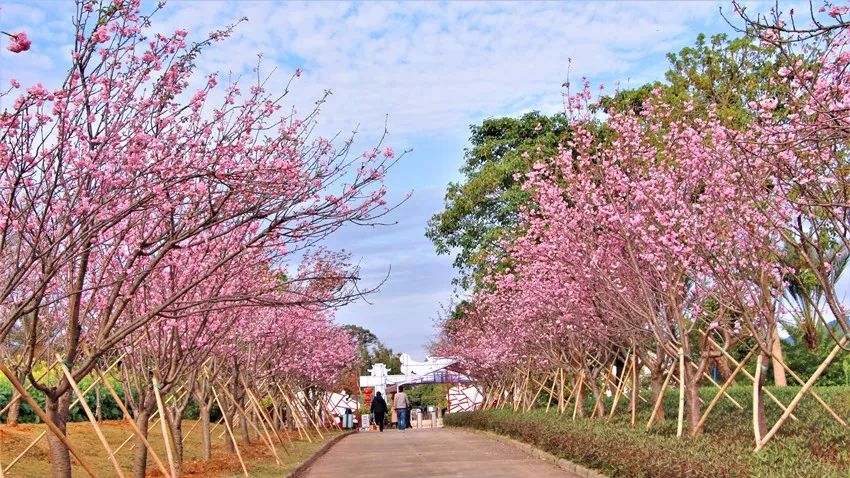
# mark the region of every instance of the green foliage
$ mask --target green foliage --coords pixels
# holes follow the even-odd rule
[[[588,419],[571,420],[569,414],[561,415],[554,411],[537,410],[527,413],[516,413],[506,410],[495,410],[445,415],[444,422],[447,426],[469,427],[501,433],[531,444],[556,455],[615,477],[788,477],[805,476],[834,477],[845,476],[850,465],[850,431],[834,422],[810,396],[803,398],[795,414],[800,420],[787,422],[774,439],[758,454],[754,454],[750,406],[752,398],[751,387],[730,387],[729,394],[745,408],[740,410],[725,399],[721,400],[707,422],[703,436],[676,438],[676,420],[668,420],[648,431],[644,427],[649,415],[649,407],[640,401],[637,427],[631,428],[625,405],[611,421]],[[843,416],[850,414],[850,387],[820,387],[816,391]],[[780,401],[788,403],[800,389],[796,387],[770,388]],[[663,400],[668,411],[676,410],[677,391],[669,391]],[[781,412],[774,404],[768,407],[768,420],[775,420]],[[714,388],[701,389],[702,398],[707,401],[712,399]]]
[[[106,388],[99,385],[100,393],[101,416],[105,420],[115,420],[123,418],[122,412]],[[30,406],[25,401],[21,401],[18,423],[40,423],[41,421]],[[11,400],[13,388],[10,382],[3,377],[0,380],[0,409],[4,408]],[[70,409],[69,421],[75,422],[88,420],[82,407],[78,405]],[[184,412],[184,418],[191,419],[198,419],[198,407],[191,401]],[[32,388],[29,392],[44,411],[45,404],[44,393]],[[86,401],[93,413],[97,406],[97,394],[93,390],[86,395]],[[109,382],[115,390],[119,397],[123,399],[123,388],[119,381]],[[85,390],[91,385],[93,378],[87,377],[79,383],[81,390]]]
[[[535,161],[542,157],[552,157],[560,144],[566,143],[569,133],[567,117],[562,114],[547,116],[534,111],[517,118],[491,118],[471,127],[470,148],[465,149],[464,164],[460,171],[464,176],[463,181],[449,184],[445,199],[445,209],[430,219],[426,235],[434,243],[438,254],[458,253],[453,264],[461,275],[454,282],[465,288],[479,287],[483,267],[490,257],[501,255],[500,241],[514,234],[520,219],[520,209],[529,203],[529,194],[521,189],[522,180],[516,176],[528,172]]]
[[[783,341],[783,353],[786,364],[800,376],[803,380],[807,380],[821,364],[835,346],[835,342],[826,326],[817,325],[814,332],[818,339],[812,342],[811,332],[801,327],[786,327],[790,334],[790,340]],[[818,380],[818,385],[841,385],[850,386],[850,354],[840,353],[826,369]],[[834,336],[839,337],[844,333],[836,325],[832,326]]]
[[[447,407],[446,389],[444,384],[421,384],[405,390],[412,407],[425,407],[432,405],[438,408],[443,408]]]
[[[389,374],[400,374],[401,361],[397,354],[390,348],[383,344],[374,333],[363,327],[355,325],[344,325],[343,328],[357,340],[357,361],[359,365],[359,373],[362,375],[367,375],[370,368],[376,363],[382,363],[386,365]]]

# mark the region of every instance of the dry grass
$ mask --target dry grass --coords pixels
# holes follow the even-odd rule
[[[282,461],[281,466],[276,463],[274,457],[262,440],[252,434],[252,444],[246,445],[240,441],[239,446],[251,477],[278,477],[285,476],[319,448],[323,441],[313,432],[313,443],[299,439],[297,433],[292,435],[292,446],[284,439],[285,447],[276,444],[276,450]],[[207,461],[201,460],[201,437],[197,426],[189,433],[196,421],[186,420],[183,425],[184,434],[188,433],[184,442],[185,463],[184,468],[187,477],[233,477],[242,476],[242,470],[236,455],[227,453],[224,448],[223,426],[219,426],[213,433],[213,458]],[[68,432],[73,444],[101,477],[110,477],[116,475],[102,446],[89,423],[69,423]],[[5,471],[7,464],[29,445],[47,427],[43,425],[23,424],[16,427],[0,426],[0,463]],[[5,473],[6,478],[17,478],[50,476],[50,457],[46,438],[42,438],[13,468]],[[101,427],[112,449],[118,448],[133,432],[124,421],[104,421]],[[149,439],[164,463],[168,466],[160,429],[157,425],[151,427]],[[134,449],[132,441],[118,452],[117,457],[125,473],[129,473]],[[148,476],[162,476],[153,460],[149,456],[148,467]],[[74,476],[87,476],[83,468],[72,459]],[[326,439],[340,432],[323,433]]]

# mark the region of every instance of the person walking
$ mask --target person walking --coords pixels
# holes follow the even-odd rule
[[[404,432],[407,427],[408,421],[408,411],[410,406],[410,402],[406,394],[403,392],[404,388],[399,385],[398,390],[393,399],[394,407],[398,416],[398,429],[403,432]]]
[[[384,426],[384,420],[385,414],[387,410],[387,404],[382,396],[381,392],[377,392],[376,395],[371,402],[370,410],[373,415],[374,413],[374,419],[377,424],[379,428],[380,432],[383,432]]]

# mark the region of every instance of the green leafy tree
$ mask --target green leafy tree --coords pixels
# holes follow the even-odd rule
[[[551,157],[556,151],[559,144],[566,141],[569,129],[566,116],[562,114],[547,116],[534,111],[517,118],[491,118],[471,127],[470,147],[465,150],[464,164],[460,171],[464,177],[463,181],[450,183],[445,198],[445,209],[430,219],[426,235],[434,243],[438,254],[456,253],[454,264],[460,275],[454,282],[466,289],[478,287],[483,269],[489,258],[500,255],[500,241],[516,233],[522,206],[528,204],[529,194],[521,189],[521,179],[517,176],[529,171],[536,158]]]
[[[370,368],[376,363],[383,363],[387,366],[389,374],[400,374],[401,360],[393,350],[382,343],[375,334],[368,329],[357,325],[344,325],[343,328],[357,340],[357,357],[359,372],[362,375],[367,375]]]

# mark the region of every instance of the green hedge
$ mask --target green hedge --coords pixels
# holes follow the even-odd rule
[[[104,420],[122,419],[122,413],[109,392],[105,387],[100,387],[101,402],[101,413]],[[41,421],[26,402],[22,400],[19,418],[19,423],[37,423]],[[0,380],[0,409],[4,408],[11,400],[13,387],[7,380]],[[87,417],[82,407],[78,405],[72,408],[70,412],[69,421],[86,421]],[[191,400],[184,414],[184,418],[191,419],[197,419],[199,414],[197,405]],[[30,393],[44,410],[45,398],[42,392],[30,388]],[[86,395],[86,401],[93,413],[96,408],[96,393],[92,391]],[[111,383],[119,397],[123,399],[123,386],[119,383]],[[80,383],[80,389],[85,390],[93,380],[88,377]],[[6,416],[4,415],[1,420],[5,422]]]
[[[845,477],[850,476],[850,431],[832,421],[813,399],[803,399],[795,414],[800,420],[786,423],[773,441],[756,455],[753,450],[749,387],[735,387],[729,392],[746,410],[739,410],[724,398],[707,421],[704,434],[696,438],[687,437],[680,439],[675,436],[676,393],[665,394],[665,403],[670,419],[648,431],[644,428],[649,415],[649,407],[643,404],[639,409],[638,427],[630,427],[627,403],[621,403],[620,414],[610,421],[591,419],[572,420],[569,414],[561,415],[554,411],[536,410],[526,413],[497,410],[451,414],[445,416],[444,422],[447,426],[466,427],[497,432],[534,445],[548,452],[615,477],[785,477]],[[850,390],[845,387],[824,387],[817,391],[844,418],[850,417]],[[772,389],[781,401],[788,403],[798,388]],[[778,418],[778,407],[770,406],[768,410],[769,421]],[[704,389],[702,393],[704,400],[711,400],[711,389]]]

